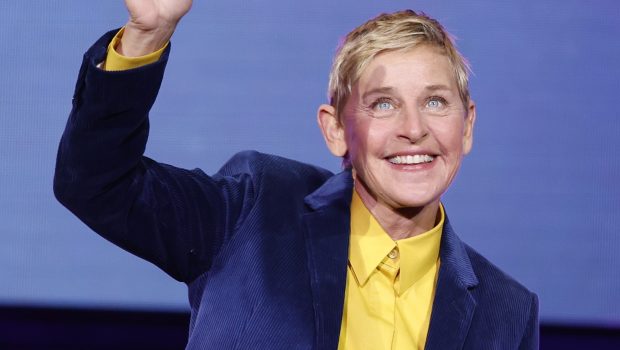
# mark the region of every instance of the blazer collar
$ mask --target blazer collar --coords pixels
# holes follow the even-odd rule
[[[426,345],[426,350],[437,349],[445,350],[454,349],[462,349],[476,306],[476,301],[470,291],[477,286],[478,280],[474,272],[464,244],[458,237],[452,228],[446,215],[440,250],[440,267]]]
[[[315,325],[315,340],[314,349],[336,349],[338,345],[343,310],[347,268],[350,225],[350,206],[353,184],[352,176],[350,171],[344,171],[331,177],[317,190],[304,199],[310,210],[303,215],[303,221],[305,225],[305,238],[313,301]]]
[[[349,209],[352,195],[353,183],[352,173],[350,169],[332,176],[322,185],[316,190],[305,198],[305,203],[313,210],[320,210],[325,207],[345,207]]]

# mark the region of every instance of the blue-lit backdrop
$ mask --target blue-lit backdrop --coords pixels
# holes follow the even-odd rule
[[[444,199],[450,218],[461,237],[540,296],[542,321],[620,326],[620,186],[620,114],[617,107],[620,100],[620,3],[614,0],[602,1],[351,1],[197,1],[173,38],[173,50],[160,96],[152,112],[151,136],[146,155],[167,163],[214,172],[232,154],[243,149],[256,149],[339,170],[339,162],[327,152],[315,122],[316,107],[324,102],[330,60],[340,39],[353,27],[383,11],[411,8],[436,16],[457,38],[460,49],[470,59],[474,72],[470,88],[479,108],[473,153],[465,159],[461,173]],[[185,287],[151,266],[101,239],[56,202],[51,191],[56,148],[70,108],[73,87],[83,52],[105,31],[122,25],[127,17],[122,1],[26,0],[0,2],[0,238],[0,304],[157,309],[186,309]]]

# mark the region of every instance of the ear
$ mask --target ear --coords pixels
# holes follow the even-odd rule
[[[463,154],[466,155],[471,151],[473,143],[473,131],[476,118],[476,107],[474,101],[470,100],[468,105],[467,114],[465,121],[465,124],[463,138]]]
[[[334,107],[323,103],[318,109],[317,114],[317,120],[327,146],[332,154],[338,157],[342,157],[346,155],[347,149],[344,130],[344,127],[339,120]]]

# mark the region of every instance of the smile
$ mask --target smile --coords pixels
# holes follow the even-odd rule
[[[429,163],[433,161],[435,157],[428,155],[405,155],[401,156],[397,156],[389,158],[388,161],[393,164],[414,164]]]

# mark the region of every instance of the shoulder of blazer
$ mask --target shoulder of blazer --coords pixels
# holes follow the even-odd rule
[[[482,328],[491,327],[497,328],[495,333],[514,337],[514,341],[519,341],[529,333],[537,334],[538,320],[538,299],[536,295],[515,279],[503,271],[471,247],[464,244],[479,283],[472,291],[478,305],[475,318],[486,326]],[[533,327],[537,328],[533,331],[528,329]]]
[[[493,291],[500,292],[505,292],[501,289],[507,289],[511,292],[509,294],[511,298],[518,297],[524,297],[529,301],[533,293],[511,276],[498,267],[493,263],[483,256],[473,248],[465,243],[463,243],[471,262],[474,271],[479,280],[478,288],[487,289],[493,294]]]
[[[317,166],[312,165],[278,156],[259,152],[252,150],[245,150],[237,153],[216,173],[221,176],[236,176],[249,175],[255,188],[260,192],[265,187],[270,188],[276,186],[281,189],[295,189],[296,192],[308,194],[311,193],[319,187],[334,174],[329,171]]]

